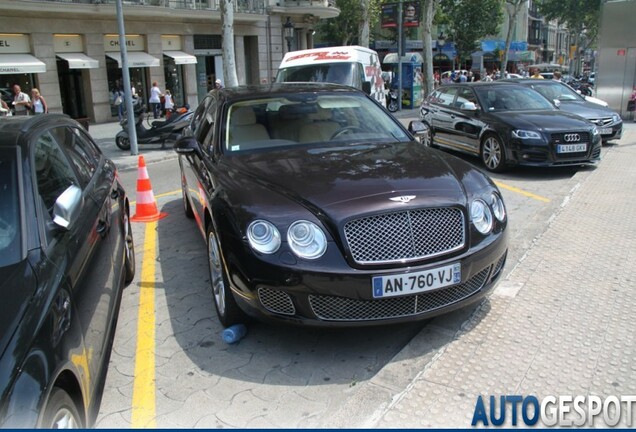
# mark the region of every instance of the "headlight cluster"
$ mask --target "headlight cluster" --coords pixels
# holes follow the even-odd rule
[[[291,224],[287,232],[287,240],[292,252],[301,258],[308,259],[316,259],[320,257],[325,253],[327,246],[327,239],[322,229],[312,222],[304,220],[300,220]],[[252,248],[257,251],[266,254],[273,254],[278,250],[281,244],[281,236],[277,228],[269,222],[262,220],[255,220],[248,226],[247,233],[249,243]]]
[[[615,113],[613,114],[612,115],[612,121],[616,123],[621,121],[621,119],[619,115]]]
[[[522,139],[541,139],[541,135],[539,132],[527,130],[513,130],[511,135],[515,138]]]
[[[592,134],[593,136],[597,136],[601,134],[600,133],[599,129],[595,126],[593,126],[592,130]]]
[[[493,192],[487,199],[488,200],[477,199],[472,202],[470,208],[470,217],[473,224],[478,231],[483,234],[487,234],[492,231],[495,219],[502,223],[505,220],[506,216],[505,206],[501,197],[497,193]]]

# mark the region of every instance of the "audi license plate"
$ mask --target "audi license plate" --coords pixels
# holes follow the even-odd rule
[[[461,281],[461,263],[455,263],[446,266],[424,271],[403,274],[399,275],[377,276],[372,278],[373,298],[382,298],[420,293],[460,283]]]
[[[600,134],[603,135],[611,135],[613,132],[612,128],[603,128],[601,129],[600,130]]]
[[[585,143],[581,144],[563,144],[557,145],[557,153],[567,153],[586,152],[587,150],[587,145],[588,144]]]

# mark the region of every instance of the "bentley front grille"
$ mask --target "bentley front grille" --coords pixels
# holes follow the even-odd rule
[[[364,321],[397,318],[417,315],[456,303],[478,292],[484,285],[492,266],[488,266],[464,283],[433,291],[415,295],[372,300],[358,300],[334,296],[316,295],[309,295],[310,305],[314,313],[319,319],[327,321]]]
[[[465,244],[465,220],[462,212],[459,208],[450,207],[446,208],[437,208],[408,210],[370,216],[350,221],[345,225],[344,230],[345,237],[355,262],[359,264],[367,264],[390,263],[404,261],[411,261],[438,256],[462,249]]]

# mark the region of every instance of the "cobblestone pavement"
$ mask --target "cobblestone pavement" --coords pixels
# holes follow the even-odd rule
[[[550,222],[549,227],[518,265],[454,336],[453,341],[442,347],[404,390],[392,394],[390,403],[380,407],[361,424],[347,425],[383,428],[470,427],[477,395],[536,395],[540,400],[546,395],[597,395],[601,397],[636,394],[636,344],[634,336],[636,317],[634,313],[636,274],[636,125],[627,123],[625,135],[619,144],[610,148],[598,168],[588,176]],[[415,338],[407,349],[411,350],[422,343],[424,353],[434,347],[429,340],[436,329],[428,328]],[[365,393],[372,394],[375,386],[386,390],[381,371],[372,381]]]

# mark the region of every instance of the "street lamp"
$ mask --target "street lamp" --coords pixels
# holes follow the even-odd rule
[[[283,26],[284,32],[284,37],[287,43],[287,50],[291,52],[291,44],[294,37],[294,24],[291,22],[290,17],[287,17],[286,21]]]

